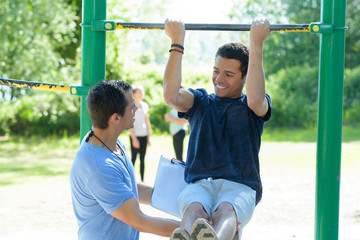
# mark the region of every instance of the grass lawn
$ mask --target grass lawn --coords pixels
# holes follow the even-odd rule
[[[68,177],[72,162],[81,141],[76,137],[59,139],[52,137],[41,138],[35,137],[28,139],[19,137],[0,141],[0,239],[10,240],[15,239],[76,239],[77,226],[72,210]],[[304,239],[303,240],[313,239],[314,225],[315,184],[316,166],[316,142],[310,139],[314,131],[305,132],[292,131],[280,132],[265,132],[260,153],[262,178],[264,190],[263,199],[257,207],[253,219],[245,229],[243,238],[249,240],[265,239],[270,240]],[[356,137],[359,131],[355,129],[350,131],[344,130],[344,142],[342,146],[341,190],[340,205],[340,240],[356,240],[360,234],[360,188],[354,186],[360,179],[360,134]],[[145,182],[152,185],[154,181],[159,157],[163,155],[170,157],[174,156],[171,135],[153,136],[146,157],[146,165]],[[119,136],[129,150],[129,137],[127,132]],[[140,240],[165,239],[144,234]],[[139,177],[139,166],[138,161],[134,166]],[[148,208],[144,209],[152,214],[160,214]]]

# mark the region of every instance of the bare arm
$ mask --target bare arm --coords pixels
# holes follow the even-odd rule
[[[165,120],[169,122],[174,122],[178,124],[186,124],[187,122],[187,120],[182,118],[174,118],[172,117],[168,114],[165,115]]]
[[[137,183],[138,192],[139,196],[139,202],[142,204],[150,205],[151,198],[153,189],[152,187],[147,185],[143,183]]]
[[[132,227],[136,230],[142,232],[146,232],[166,237],[169,237],[174,230],[179,226],[179,222],[175,220],[153,217],[147,215],[142,212],[139,206],[139,204],[135,197],[133,197],[125,202],[115,211],[111,215],[116,218],[123,222]]]
[[[137,149],[140,148],[140,144],[139,141],[135,135],[134,131],[131,127],[131,129],[129,129],[130,135],[132,142],[133,147]]]
[[[182,77],[181,75],[182,67],[182,53],[175,51],[171,51],[167,65],[165,69],[163,84],[163,92],[164,98],[166,102],[169,106],[174,107],[178,111],[183,112],[187,112],[191,108],[193,104],[194,98],[191,92],[185,89],[180,89]],[[172,44],[178,44],[184,46],[185,32],[185,27],[183,22],[173,21],[166,19],[165,24],[165,32],[171,39]]]
[[[250,51],[248,71],[247,75],[246,84],[247,99],[249,108],[253,110],[256,115],[262,117],[267,113],[268,109],[268,102],[265,96],[265,76],[263,68],[263,43],[270,34],[270,22],[266,19],[264,20],[257,20],[253,21],[252,26],[250,32]]]
[[[150,140],[151,134],[151,124],[149,119],[149,115],[147,113],[145,116],[145,123],[147,127],[147,132],[148,136],[147,138],[147,142],[150,147],[151,144]]]

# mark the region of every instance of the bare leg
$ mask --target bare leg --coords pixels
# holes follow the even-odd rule
[[[209,220],[209,216],[208,215],[201,204],[196,202],[194,202],[189,205],[185,212],[181,222],[180,227],[184,229],[189,233],[190,233],[193,223],[199,218],[203,218],[207,220]]]
[[[230,203],[226,202],[222,202],[212,216],[213,225],[216,232],[219,240],[226,240],[233,239],[234,236],[236,231],[237,221],[236,215],[235,211]]]

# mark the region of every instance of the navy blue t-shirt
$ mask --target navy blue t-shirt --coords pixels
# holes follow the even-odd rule
[[[270,97],[266,94],[269,104],[269,109],[267,113],[264,117],[258,117],[247,105],[247,96],[243,94],[240,98],[222,98],[218,97],[214,94],[209,95],[205,89],[189,89],[194,96],[194,103],[191,109],[185,113],[178,113],[179,117],[185,118],[188,120],[191,130],[188,147],[187,159],[185,173],[185,181],[189,183],[202,179],[210,178],[217,179],[225,179],[247,185],[256,191],[256,204],[261,200],[262,192],[262,187],[259,169],[259,160],[258,155],[260,148],[262,134],[265,122],[269,120],[271,115],[271,102]]]

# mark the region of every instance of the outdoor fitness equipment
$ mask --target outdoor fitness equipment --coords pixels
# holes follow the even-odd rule
[[[319,91],[317,147],[315,221],[315,240],[338,240],[339,215],[340,177],[341,154],[342,116],[343,94],[345,39],[345,23],[346,1],[340,0],[321,0],[321,23],[282,25],[270,25],[271,31],[309,32],[321,34],[320,40]],[[2,85],[54,91],[67,92],[81,97],[80,138],[84,137],[91,127],[91,123],[85,101],[89,88],[105,78],[105,52],[106,32],[121,29],[163,29],[163,24],[143,23],[124,23],[106,20],[106,0],[83,0],[82,51],[81,86],[69,86],[29,82],[0,78],[0,84]],[[250,24],[185,24],[186,30],[244,31],[250,31]]]

